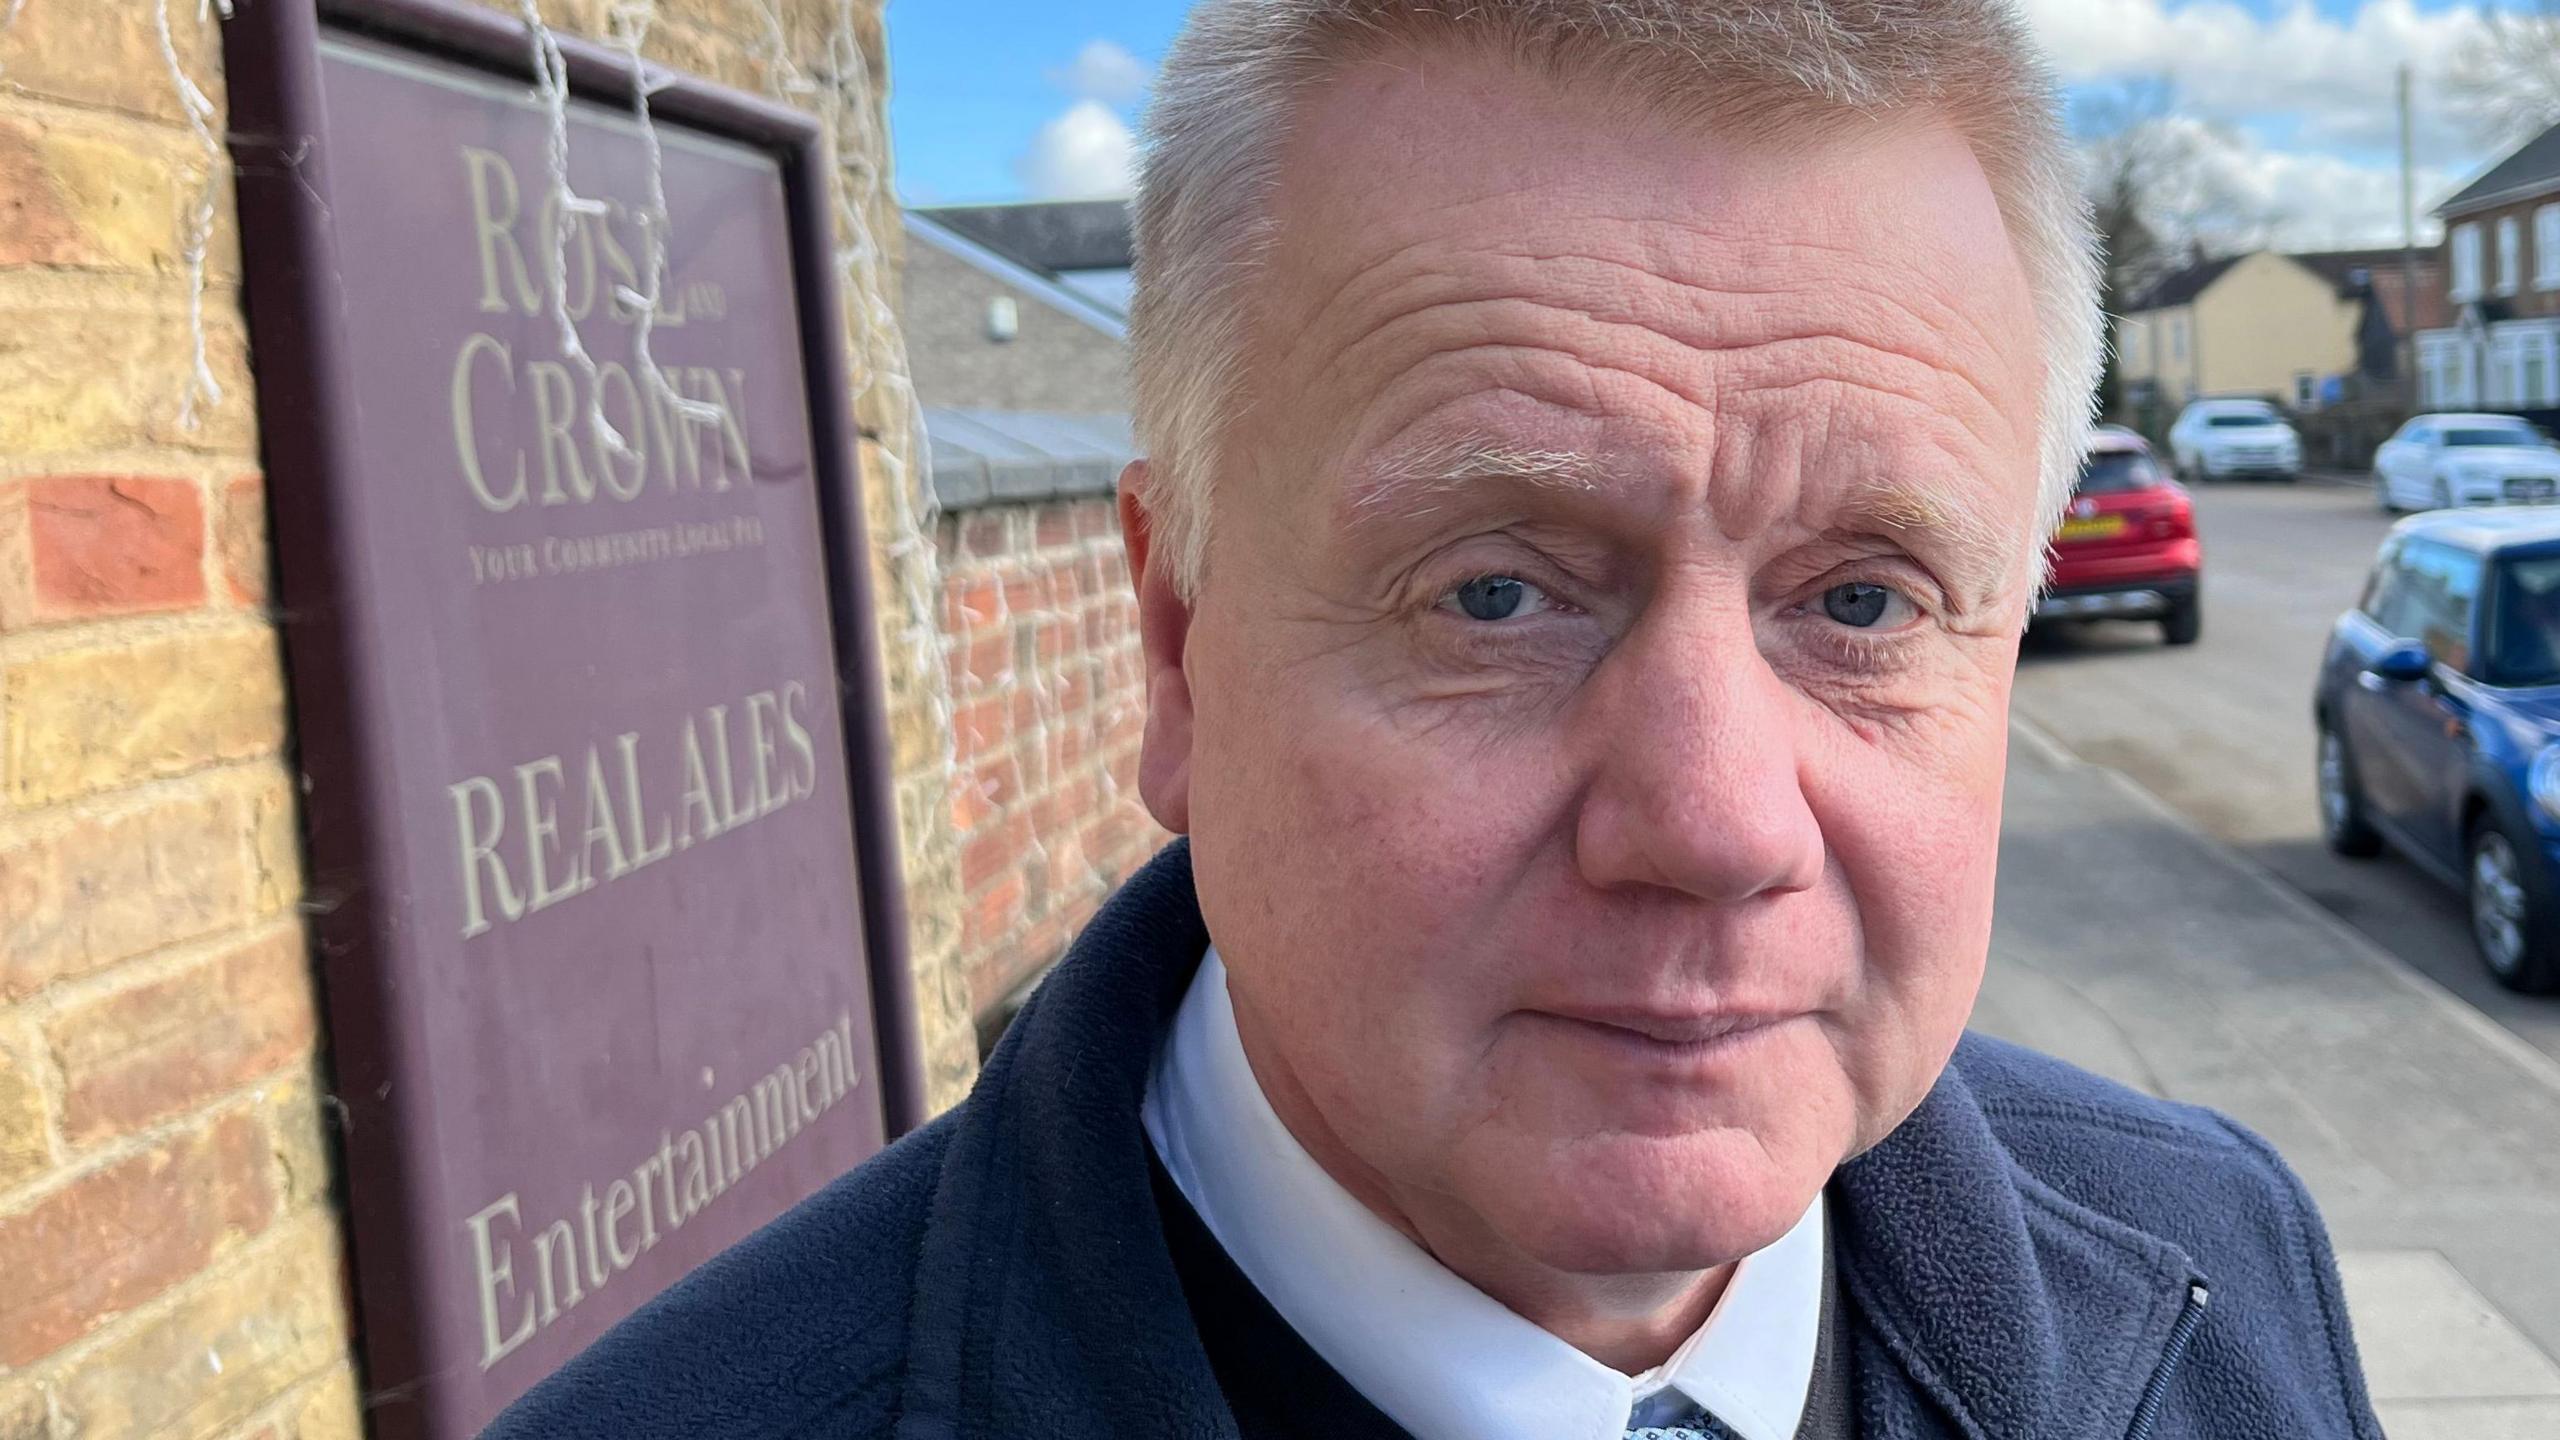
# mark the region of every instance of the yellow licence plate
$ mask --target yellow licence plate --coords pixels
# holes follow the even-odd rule
[[[2066,519],[2058,531],[2058,539],[2068,541],[2108,538],[2120,535],[2127,529],[2126,517],[2119,514],[2105,514],[2091,517]]]

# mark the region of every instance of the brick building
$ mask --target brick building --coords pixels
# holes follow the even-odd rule
[[[0,493],[0,1436],[316,1440],[365,1434],[327,1024],[315,978],[308,917],[335,902],[306,884],[290,686],[271,589],[270,518],[227,160],[200,141],[160,48],[158,0],[0,7]],[[869,112],[834,175],[874,252],[969,293],[948,310],[908,301],[938,452],[929,480],[920,467],[891,267],[856,265],[845,309],[878,624],[914,987],[932,1103],[952,1103],[975,1074],[977,1025],[1052,957],[1105,891],[1162,839],[1133,800],[1138,662],[1110,483],[1128,447],[1113,309],[971,242],[906,229],[877,181],[888,165],[875,106],[886,80],[878,0],[664,0],[646,41],[652,61],[787,104],[808,103],[783,72],[858,53]],[[964,338],[984,337],[995,298],[1013,299],[1016,356],[1052,356],[1044,389],[974,391]],[[165,6],[173,59],[224,119],[222,22],[175,0]],[[202,277],[204,356],[221,395],[189,405],[195,276],[180,219],[206,184],[216,212]],[[610,7],[594,0],[543,0],[561,33],[602,36]]]
[[[2436,213],[2446,224],[2440,260],[2452,317],[2419,335],[2419,370],[2423,408],[2515,410],[2560,407],[2560,126],[2552,127],[2506,156],[2439,206]]]

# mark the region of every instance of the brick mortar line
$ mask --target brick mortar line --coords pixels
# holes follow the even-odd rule
[[[20,81],[12,71],[0,69],[0,116],[16,111],[56,110],[84,117],[104,118],[123,124],[148,127],[188,140],[192,140],[183,118],[98,100],[70,98]],[[201,56],[190,58],[189,71],[221,111],[227,112],[227,97],[219,65],[210,67],[211,73],[199,73]],[[220,47],[217,39],[209,48],[218,53]],[[173,22],[179,18],[173,9]]]
[[[0,1014],[14,1014],[41,1023],[82,1007],[166,979],[210,959],[288,934],[305,937],[304,921],[296,911],[289,909],[254,918],[246,925],[189,938],[115,961],[97,970],[56,980],[12,1001],[0,1003]]]
[[[209,1096],[192,1108],[76,1152],[56,1170],[0,1192],[0,1223],[22,1216],[78,1182],[197,1131],[203,1131],[238,1113],[256,1119],[281,1089],[310,1088],[323,1130],[335,1129],[328,1110],[330,1095],[313,1049],[234,1088]],[[293,1209],[289,1174],[278,1192],[279,1216]],[[282,1171],[281,1158],[270,1149],[270,1170]],[[325,1186],[310,1204],[326,1209]]]
[[[42,1109],[47,1164],[26,1185],[37,1185],[51,1175],[80,1169],[90,1157],[113,1148],[121,1135],[82,1146],[67,1131],[71,1083],[46,1024],[80,1004],[173,977],[191,965],[200,964],[261,938],[255,923],[244,931],[187,941],[119,963],[102,972],[46,986],[0,1010],[0,1017],[22,1031],[29,1043],[26,1055]],[[291,1064],[311,1067],[313,1087],[318,1094],[317,1049],[322,1032],[316,983],[312,984],[312,999],[315,1016],[313,1045]],[[281,929],[288,923],[299,933],[298,916],[268,920],[264,928]],[[219,1093],[194,1107],[200,1111],[221,1102]],[[303,947],[305,978],[311,979],[307,943]],[[162,1124],[179,1122],[193,1111],[182,1111]],[[96,989],[98,994],[62,994],[84,988]],[[121,983],[104,984],[112,976]]]
[[[135,271],[108,271],[69,266],[29,265],[0,269],[0,310],[70,311],[87,314],[152,315],[185,321],[187,285],[184,274]],[[245,334],[245,318],[238,302],[242,293],[236,277],[207,276],[206,315],[208,331]]]
[[[274,1258],[269,1252],[283,1251],[302,1238],[298,1232],[320,1219],[343,1260],[347,1239],[333,1209],[322,1201],[281,1210],[273,1223],[159,1293],[113,1317],[26,1368],[0,1373],[0,1378],[25,1383],[47,1396],[49,1416],[54,1409],[51,1389],[106,1347],[163,1319],[199,1293],[236,1281],[257,1263]],[[294,1377],[285,1387],[289,1392],[352,1360],[352,1349],[340,1348],[327,1365]],[[348,1299],[342,1284],[332,1283],[340,1310]],[[344,1324],[339,1327],[341,1341],[351,1338]]]
[[[63,477],[160,478],[190,480],[215,490],[238,478],[264,479],[263,469],[255,460],[245,465],[221,463],[221,457],[203,452],[152,446],[59,452],[34,456],[0,454],[0,482]]]
[[[170,148],[184,152],[175,171],[191,178],[201,173],[206,164],[190,130],[182,120],[157,116],[113,106],[70,100],[7,84],[0,71],[0,120],[23,116],[46,125],[67,124],[114,134],[146,135],[169,142]],[[231,208],[226,194],[217,207],[226,214]],[[219,164],[226,171],[232,168],[227,157]]]
[[[116,650],[165,640],[187,638],[226,638],[224,631],[281,641],[278,627],[264,611],[247,607],[220,609],[199,607],[186,610],[96,617],[35,626],[0,635],[0,666],[44,659],[85,650]]]
[[[298,810],[300,803],[295,773],[284,765],[281,751],[208,762],[190,769],[34,806],[9,808],[0,800],[0,847],[49,841],[84,822],[114,824],[166,804],[208,796],[228,785],[251,789],[245,780],[233,778],[260,775],[282,782],[282,790]],[[201,790],[206,794],[191,797],[183,791]]]
[[[275,1399],[220,1433],[224,1440],[252,1440],[271,1427],[276,1435],[294,1440],[300,1440],[299,1412],[318,1397],[342,1369],[346,1373],[353,1389],[354,1369],[351,1357],[343,1357],[329,1365],[292,1381],[279,1390]]]

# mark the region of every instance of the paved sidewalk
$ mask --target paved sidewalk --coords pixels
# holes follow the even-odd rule
[[[2119,773],[2078,763],[2051,740],[2023,725],[2013,733],[1998,924],[1976,1027],[2050,1052],[2156,1094],[2218,1108],[2265,1134],[2302,1175],[2322,1205],[2337,1245],[2371,1386],[2393,1440],[2554,1440],[2560,1429],[2560,1067],[2188,824]]]

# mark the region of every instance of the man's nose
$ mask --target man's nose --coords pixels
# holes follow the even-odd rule
[[[1661,627],[1630,635],[1594,675],[1585,717],[1595,760],[1576,825],[1576,863],[1587,881],[1603,889],[1652,886],[1722,903],[1812,888],[1825,867],[1825,844],[1801,780],[1800,700],[1760,654],[1746,614],[1711,623]]]

